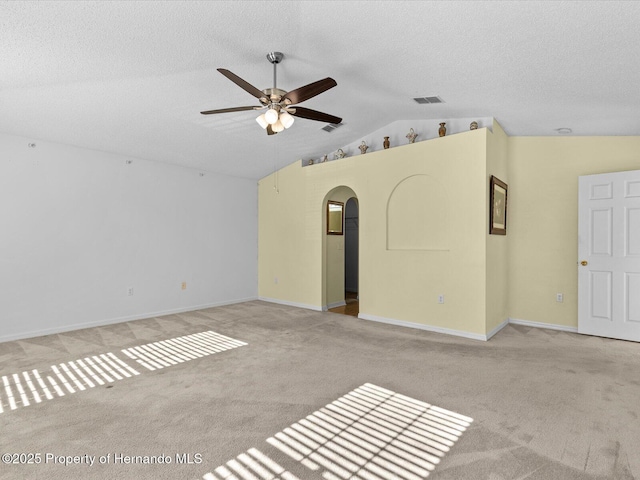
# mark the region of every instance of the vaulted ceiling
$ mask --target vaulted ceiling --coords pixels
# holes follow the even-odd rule
[[[495,117],[510,135],[554,136],[559,128],[570,128],[573,135],[640,135],[640,2],[590,1],[234,1],[182,1],[16,2],[0,1],[0,132],[57,142],[237,176],[256,179],[298,159],[321,156],[397,120]],[[284,51],[285,59],[278,67],[278,87],[290,90],[329,76],[339,85],[305,102],[303,106],[342,117],[344,125],[330,134],[320,129],[326,124],[299,118],[289,130],[270,137],[256,124],[254,111],[202,116],[199,111],[258,104],[257,100],[215,70],[224,67],[260,89],[273,87],[273,70],[265,55],[272,51]],[[445,102],[438,105],[418,105],[413,97],[438,96]]]

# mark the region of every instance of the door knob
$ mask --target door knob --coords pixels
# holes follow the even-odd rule
[[[583,266],[587,266],[588,264],[589,263],[585,260],[584,260],[579,263]]]

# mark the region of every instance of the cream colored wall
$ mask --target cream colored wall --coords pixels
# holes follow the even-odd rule
[[[508,137],[498,123],[494,121],[493,128],[493,133],[487,131],[487,168],[485,182],[486,191],[484,204],[486,209],[484,216],[485,220],[486,250],[486,333],[492,332],[509,318],[508,305],[509,281],[508,260],[508,249],[511,238],[510,223],[510,201],[511,189],[508,190],[507,205],[507,235],[489,235],[489,220],[490,178],[492,174],[509,185],[508,162]]]
[[[326,242],[323,203],[331,190],[343,184],[353,189],[360,202],[360,312],[367,315],[486,335],[508,318],[575,328],[577,324],[577,182],[580,175],[640,169],[640,137],[507,137],[496,122],[492,131],[481,129],[308,167],[295,163],[259,181],[259,296],[318,309],[342,295],[343,284],[330,278],[343,278],[343,257],[332,256],[340,247]],[[452,221],[448,249],[434,250],[423,244],[413,249],[398,244],[388,245],[387,215],[391,193],[403,181],[415,176],[443,187],[446,199],[442,203]],[[488,235],[489,178],[492,174],[509,184],[507,236]],[[411,212],[406,215],[431,215],[428,208]],[[564,303],[556,303],[556,293],[564,293]],[[437,304],[437,295],[445,294],[445,304]],[[434,201],[427,194],[421,201]],[[335,293],[326,284],[336,285]],[[328,251],[327,264],[322,261]]]
[[[258,253],[258,296],[277,299],[319,309],[321,305],[321,284],[324,274],[321,265],[321,256],[320,219],[315,223],[308,218],[314,216],[318,207],[308,210],[306,202],[308,192],[304,174],[298,163],[290,165],[259,181],[258,196],[258,236],[259,240]]]
[[[577,240],[578,176],[591,174],[640,169],[640,137],[510,137],[508,144],[509,169],[508,218],[509,255],[509,316],[514,319],[546,323],[567,327],[577,327]],[[556,293],[564,293],[564,303],[556,303]]]
[[[259,182],[259,297],[319,308],[323,306],[323,284],[325,277],[322,270],[323,234],[323,201],[333,188],[344,185],[353,189],[359,199],[360,275],[360,313],[366,315],[427,325],[476,334],[486,334],[485,312],[486,198],[486,173],[487,129],[481,129],[307,167],[293,164]],[[387,209],[390,196],[399,183],[413,175],[425,175],[442,185],[445,197],[439,202],[451,220],[450,242],[446,250],[387,250]],[[424,222],[438,228],[429,218],[406,218],[406,222]],[[439,294],[445,295],[445,304],[437,304]],[[277,174],[278,189],[273,189]]]

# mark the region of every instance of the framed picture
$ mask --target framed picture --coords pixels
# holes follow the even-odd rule
[[[344,204],[341,202],[332,201],[328,201],[327,206],[327,235],[343,235],[344,213]]]
[[[492,175],[490,178],[490,194],[489,219],[490,223],[489,234],[506,235],[507,215],[507,197],[508,185]]]

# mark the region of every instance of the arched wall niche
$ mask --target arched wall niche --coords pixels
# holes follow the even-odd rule
[[[395,186],[390,195],[387,205],[387,250],[409,250],[448,251],[450,247],[450,233],[453,214],[445,187],[434,176],[423,174],[417,174],[406,177]]]

